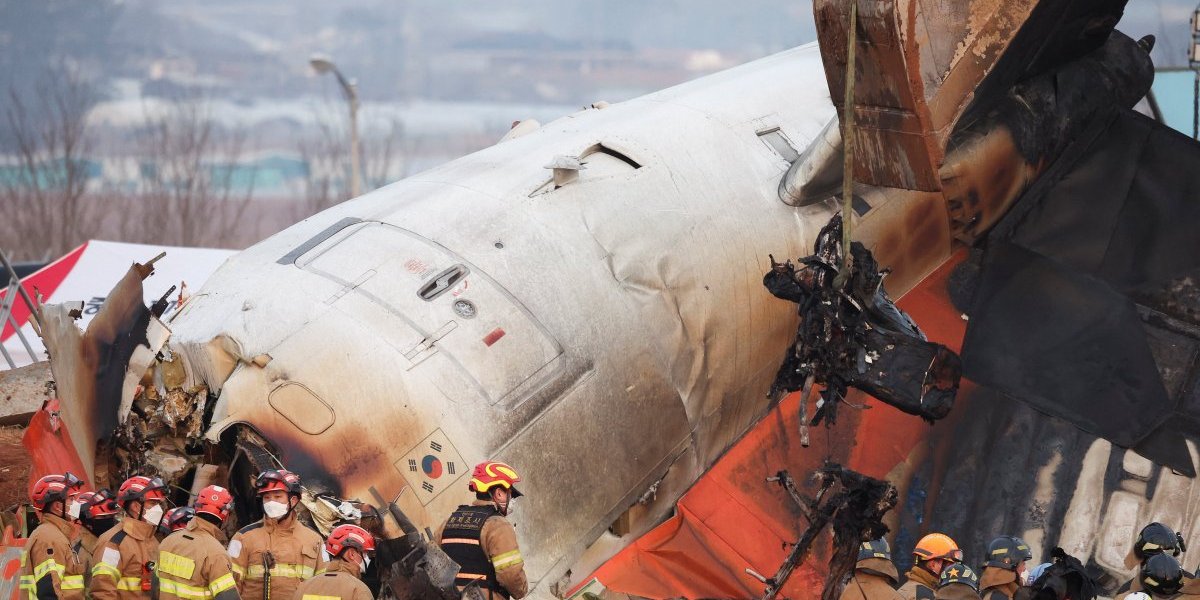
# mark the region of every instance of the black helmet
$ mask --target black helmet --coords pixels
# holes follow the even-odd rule
[[[1178,593],[1182,587],[1183,571],[1178,561],[1174,557],[1161,553],[1149,557],[1142,565],[1139,574],[1139,580],[1143,588],[1159,596],[1172,596]]]
[[[1134,546],[1134,555],[1143,563],[1148,557],[1165,552],[1177,557],[1180,553],[1182,544],[1182,536],[1170,528],[1158,522],[1153,522],[1144,527],[1139,534]]]
[[[861,561],[872,558],[878,558],[890,561],[892,558],[889,546],[885,538],[880,538],[872,541],[862,543],[859,550],[857,561]]]
[[[1033,559],[1028,545],[1019,538],[1011,536],[1000,536],[992,541],[988,547],[988,558],[985,566],[1015,571],[1019,563]]]
[[[978,593],[979,577],[977,573],[964,563],[954,562],[944,567],[941,573],[938,588],[944,587],[950,584],[957,583],[968,585]]]

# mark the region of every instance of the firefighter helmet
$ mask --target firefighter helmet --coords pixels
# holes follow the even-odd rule
[[[491,489],[498,486],[511,491],[512,498],[523,495],[515,488],[515,484],[521,481],[520,475],[510,466],[502,462],[486,461],[474,467],[468,488],[472,491],[478,493],[486,493]]]
[[[860,546],[856,561],[861,561],[872,558],[878,558],[890,561],[892,558],[889,546],[885,538],[881,538],[863,543]]]
[[[257,495],[262,495],[274,491],[283,491],[296,496],[301,495],[301,481],[298,475],[285,469],[272,469],[261,472],[255,479],[254,485]]]
[[[167,512],[159,528],[166,533],[177,531],[184,528],[195,516],[195,509],[191,507],[175,507]]]
[[[1143,588],[1159,596],[1172,596],[1178,593],[1182,587],[1183,571],[1178,561],[1168,554],[1160,553],[1149,557],[1142,565],[1138,575]]]
[[[83,481],[68,472],[64,474],[52,474],[41,477],[34,485],[31,491],[30,496],[33,505],[39,510],[43,510],[50,504],[56,501],[61,501],[65,503],[74,491],[83,487]]]
[[[956,561],[962,561],[962,552],[955,541],[945,534],[937,533],[931,533],[921,538],[915,546],[913,553],[917,558],[923,561],[938,559],[946,559]]]
[[[1011,536],[1000,536],[992,541],[988,547],[988,555],[986,566],[1015,571],[1020,563],[1032,559],[1032,555],[1028,545],[1019,538]]]
[[[375,543],[373,537],[364,529],[354,524],[343,524],[333,529],[325,543],[325,548],[331,557],[339,557],[347,548],[353,548],[366,555],[375,551]]]
[[[1167,553],[1177,557],[1180,553],[1180,546],[1181,536],[1174,530],[1158,522],[1153,522],[1144,527],[1140,532],[1134,546],[1134,553],[1138,560],[1144,562],[1147,558],[1156,554]]]
[[[151,478],[140,475],[136,475],[126,480],[120,487],[118,491],[117,501],[122,507],[126,507],[130,502],[137,501],[145,502],[151,500],[166,501],[166,486],[162,479],[157,477]]]
[[[109,489],[105,488],[97,492],[83,492],[78,498],[81,504],[81,517],[85,519],[98,519],[117,515],[120,510],[113,494]]]
[[[938,586],[940,588],[955,583],[963,584],[967,585],[978,593],[979,577],[977,573],[964,563],[959,562],[955,562],[946,566],[941,573]]]
[[[223,521],[229,516],[233,508],[233,496],[228,490],[220,486],[210,485],[201,490],[193,504],[193,508],[196,514],[204,513],[214,516]]]

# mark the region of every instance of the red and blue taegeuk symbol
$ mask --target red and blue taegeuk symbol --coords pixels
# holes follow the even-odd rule
[[[442,475],[443,469],[442,462],[436,457],[432,455],[426,455],[421,462],[421,466],[423,471],[426,476],[432,479],[437,479]]]

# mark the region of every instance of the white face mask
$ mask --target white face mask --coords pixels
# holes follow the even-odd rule
[[[363,555],[362,559],[361,568],[361,573],[365,573],[370,564],[371,560],[370,556]]]
[[[78,519],[80,515],[81,509],[81,503],[77,501],[72,501],[69,505],[67,512],[68,516],[73,519]]]
[[[156,526],[160,524],[164,514],[164,510],[161,504],[154,504],[143,510],[142,519],[146,522]]]
[[[267,517],[274,519],[279,519],[288,513],[289,508],[287,504],[273,501],[267,501],[263,503],[263,510]]]

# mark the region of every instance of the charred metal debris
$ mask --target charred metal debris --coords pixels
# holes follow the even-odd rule
[[[801,406],[802,443],[808,445],[807,426],[835,422],[837,405],[843,401],[849,387],[857,388],[901,410],[932,422],[945,416],[952,408],[961,375],[961,362],[957,354],[942,345],[928,341],[911,317],[898,308],[882,286],[888,270],[880,270],[871,252],[858,242],[851,243],[847,282],[840,289],[834,285],[842,263],[842,216],[834,215],[817,236],[812,255],[798,259],[798,266],[789,260],[781,264],[771,255],[772,268],[764,277],[764,285],[776,297],[796,303],[800,319],[795,341],[775,376],[769,395],[777,399],[790,392],[802,391]],[[812,420],[807,419],[808,397],[814,386],[823,386]]]
[[[837,600],[845,581],[854,568],[859,547],[864,542],[882,537],[890,530],[882,521],[884,515],[896,505],[898,494],[896,488],[888,482],[875,479],[842,467],[835,463],[828,462],[812,475],[819,489],[812,498],[806,497],[796,489],[794,482],[787,471],[781,471],[766,481],[776,482],[785,489],[799,506],[807,524],[786,558],[774,575],[768,578],[747,568],[745,572],[767,585],[761,599],[770,600],[776,596],[797,566],[803,563],[813,544],[826,527],[831,527],[833,543],[828,572],[822,593],[821,600]]]

